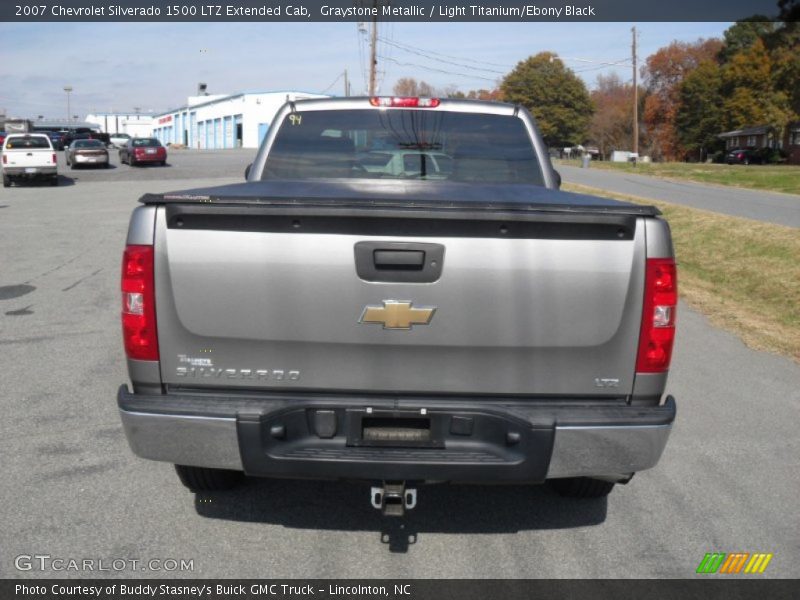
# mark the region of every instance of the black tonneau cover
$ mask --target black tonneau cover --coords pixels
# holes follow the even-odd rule
[[[374,209],[453,210],[520,212],[587,213],[619,215],[657,216],[661,213],[657,208],[588,195],[572,193],[523,184],[484,184],[437,181],[411,181],[356,179],[350,180],[333,179],[308,181],[290,180],[269,180],[156,194],[146,194],[139,199],[142,204],[210,204],[215,205],[279,207]]]

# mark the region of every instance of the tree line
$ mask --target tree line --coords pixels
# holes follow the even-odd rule
[[[675,41],[648,57],[641,70],[642,82],[638,89],[639,139],[640,152],[659,160],[704,160],[714,152],[724,149],[724,142],[717,136],[722,132],[763,124],[773,129],[776,143],[790,124],[800,120],[800,3],[796,0],[779,0],[780,21],[772,21],[761,15],[737,22],[725,31],[722,39],[701,39],[691,43]],[[519,103],[532,112],[547,144],[552,147],[594,145],[606,157],[614,150],[631,150],[633,134],[633,86],[616,75],[599,75],[594,89],[589,91],[583,81],[553,52],[541,52],[522,61],[491,89],[473,90],[465,93],[452,89],[437,90],[425,82],[409,78],[399,80],[393,90],[396,95],[429,95]]]

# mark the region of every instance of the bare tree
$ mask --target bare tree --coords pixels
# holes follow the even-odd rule
[[[408,96],[412,97],[417,96],[437,96],[436,89],[425,81],[418,81],[412,77],[404,77],[397,81],[393,88],[393,93],[398,96]]]

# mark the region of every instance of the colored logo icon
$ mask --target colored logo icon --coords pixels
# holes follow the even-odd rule
[[[764,573],[773,556],[773,553],[706,553],[703,559],[697,568],[696,573],[701,574],[749,574]]]

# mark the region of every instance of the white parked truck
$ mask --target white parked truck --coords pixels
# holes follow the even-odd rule
[[[0,165],[4,187],[9,187],[13,181],[24,179],[46,179],[52,185],[58,185],[57,156],[49,137],[44,134],[24,134],[8,134],[3,143]]]

